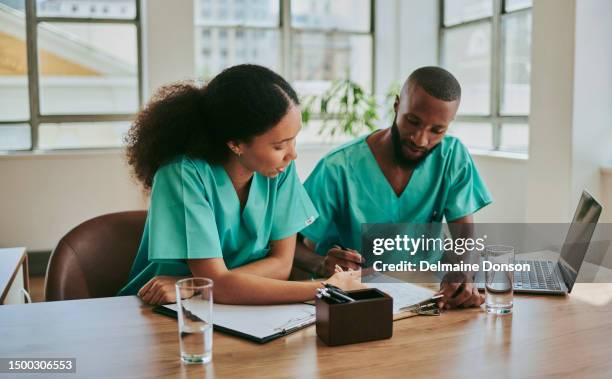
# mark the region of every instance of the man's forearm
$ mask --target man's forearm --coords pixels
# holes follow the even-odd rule
[[[474,229],[473,218],[471,215],[455,221],[448,223],[448,225],[451,235],[454,240],[461,239],[474,239]],[[477,249],[465,249],[464,253],[460,255],[453,251],[445,252],[442,261],[446,263],[457,263],[474,264],[479,262],[479,257]],[[472,277],[474,276],[475,272],[469,271],[464,273]]]
[[[294,265],[302,270],[306,271],[315,275],[319,277],[324,276],[323,270],[324,258],[314,252],[314,246],[310,241],[307,240],[303,241],[298,241],[296,245],[296,249],[294,257]],[[306,245],[312,245],[309,247]]]

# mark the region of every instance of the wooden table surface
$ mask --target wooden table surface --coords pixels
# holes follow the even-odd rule
[[[63,375],[68,378],[136,378],[229,377],[233,378],[274,377],[421,377],[442,376],[446,378],[517,377],[548,375],[558,377],[612,377],[612,284],[577,284],[572,294],[566,297],[515,295],[515,313],[509,316],[490,316],[481,309],[449,311],[438,317],[421,316],[395,321],[392,339],[337,347],[327,347],[317,339],[314,326],[263,345],[259,345],[215,332],[212,365],[185,365],[180,362],[176,320],[153,312],[136,297],[124,297],[0,306],[0,357],[76,358],[77,373]],[[19,378],[42,378],[40,374],[19,374]]]

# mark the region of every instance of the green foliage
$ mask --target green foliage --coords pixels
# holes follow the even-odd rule
[[[333,81],[330,88],[321,95],[308,97],[302,101],[302,121],[305,126],[316,116],[322,121],[322,126],[317,133],[322,134],[328,131],[330,136],[341,134],[352,136],[357,136],[366,131],[372,131],[376,129],[375,121],[378,120],[376,99],[373,95],[366,93],[360,85],[348,79]]]

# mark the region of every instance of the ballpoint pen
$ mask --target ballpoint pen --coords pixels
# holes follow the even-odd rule
[[[317,297],[322,298],[318,296],[320,295],[329,298],[333,299],[338,302],[341,303],[350,302],[354,302],[355,300],[349,296],[343,291],[342,290],[338,291],[334,290],[333,288],[327,287],[323,289],[317,289]]]
[[[330,289],[343,294],[345,295],[349,295],[346,292],[338,287],[328,283],[324,283],[322,284],[326,287],[324,288]]]
[[[416,304],[408,306],[402,307],[398,310],[402,311],[406,311],[413,312],[418,314],[427,315],[439,315],[440,311],[437,306],[437,301],[443,297],[442,293],[431,297]]]
[[[345,302],[354,302],[355,300],[349,296],[347,296],[347,295],[334,290],[335,289],[328,289],[327,293],[328,292],[332,297],[338,298]]]
[[[340,300],[331,296],[329,293],[323,291],[323,290],[320,289],[316,292],[318,292],[316,295],[317,298],[321,299],[325,298],[334,303],[339,304],[345,302],[342,300]]]

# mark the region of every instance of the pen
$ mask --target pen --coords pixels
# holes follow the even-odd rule
[[[325,298],[334,303],[339,304],[345,302],[343,301],[333,297],[328,293],[327,292],[323,292],[323,290],[319,289],[317,294],[316,297],[320,299],[321,299]]]
[[[345,295],[349,295],[346,292],[338,287],[328,283],[323,283],[326,288],[330,290],[333,290],[337,292],[341,293]]]
[[[413,311],[417,311],[421,308],[428,308],[436,304],[438,299],[442,298],[443,296],[442,294],[438,294],[431,297],[416,304],[411,305],[403,307],[400,308],[401,311],[408,310]]]
[[[335,286],[329,284],[325,284],[326,289],[318,289],[320,292],[329,294],[331,296],[344,302],[354,302],[355,300],[349,296],[346,292]]]
[[[349,249],[344,246],[340,244],[335,244],[336,247],[342,250],[345,250],[350,251],[350,249]],[[363,267],[365,263],[363,260],[363,257],[361,257],[361,263],[360,261],[359,266]],[[337,264],[336,266],[338,266]]]
[[[355,300],[349,296],[345,292],[338,288],[330,285],[326,285],[326,288],[322,289],[317,289],[317,298],[319,294],[325,297],[331,298],[341,303],[348,302],[354,302]]]
[[[328,290],[328,293],[332,296],[340,299],[344,301],[345,302],[353,302],[356,301],[352,298],[346,295],[339,292],[337,292],[333,290]]]
[[[460,285],[452,295],[451,298],[455,298],[457,296],[462,292],[465,287],[465,282],[462,282]]]

